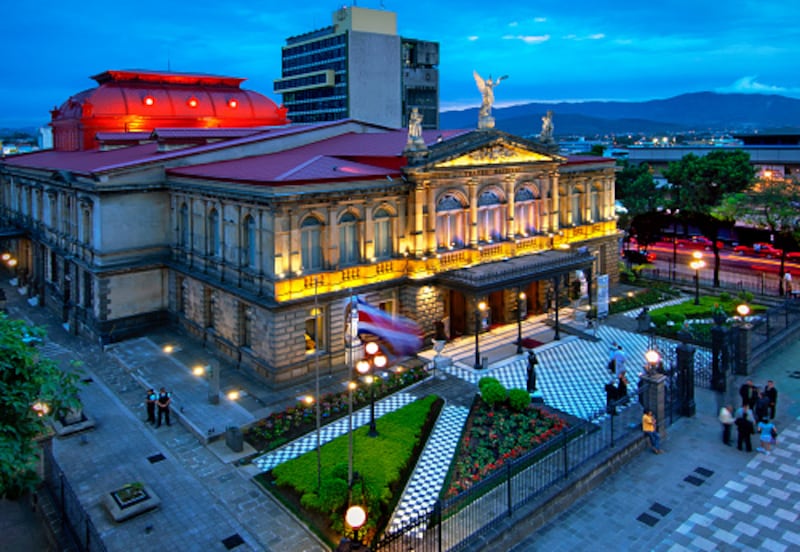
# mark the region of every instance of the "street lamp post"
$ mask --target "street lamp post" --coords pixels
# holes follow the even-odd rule
[[[559,275],[554,278],[554,307],[555,311],[554,340],[560,340],[559,313],[560,280],[561,276]]]
[[[522,314],[523,306],[525,305],[526,295],[523,291],[518,294],[517,317],[518,329],[517,350],[517,354],[522,354],[523,350],[522,345]]]
[[[481,301],[477,305],[475,313],[475,360],[474,369],[479,370],[482,368],[480,360],[479,339],[479,335],[480,331],[482,314],[486,309],[486,303]]]
[[[690,267],[695,271],[695,300],[694,305],[700,305],[699,292],[699,270],[705,267],[705,262],[702,258],[702,252],[696,251],[692,254],[693,259],[690,263]]]
[[[369,358],[361,360],[357,363],[356,368],[359,373],[366,376],[367,383],[370,385],[370,421],[368,435],[370,437],[377,437],[378,433],[375,421],[375,396],[374,392],[375,382],[374,368],[382,369],[386,366],[387,358],[381,354],[377,343],[373,342],[368,342],[364,348]]]

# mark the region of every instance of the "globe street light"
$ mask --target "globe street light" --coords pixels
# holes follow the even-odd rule
[[[690,263],[690,267],[695,271],[695,300],[694,305],[700,305],[699,294],[699,270],[705,267],[705,262],[702,258],[702,252],[696,251],[692,254],[693,259]]]
[[[381,369],[387,365],[387,359],[384,355],[380,354],[379,346],[374,342],[368,342],[365,347],[365,352],[368,358],[360,360],[356,365],[356,368],[359,373],[365,376],[365,380],[370,386],[370,421],[368,434],[369,438],[378,436],[375,420],[375,393],[374,389],[375,385],[374,367]]]
[[[482,368],[480,360],[479,337],[482,316],[487,307],[485,302],[481,301],[477,305],[475,313],[475,360],[474,369],[479,370]]]
[[[523,307],[525,306],[526,294],[523,292],[518,293],[517,317],[518,329],[517,350],[517,354],[522,354],[522,327]]]
[[[350,526],[353,531],[354,539],[357,543],[360,543],[360,539],[358,536],[359,530],[364,524],[366,520],[366,512],[362,506],[355,505],[349,507],[345,515],[345,522]]]
[[[657,368],[661,361],[661,356],[658,351],[654,349],[649,349],[645,354],[645,358],[647,362],[647,369],[648,373],[652,374]]]

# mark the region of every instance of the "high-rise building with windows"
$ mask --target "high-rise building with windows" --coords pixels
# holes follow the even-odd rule
[[[332,25],[287,39],[282,51],[282,77],[274,82],[274,92],[282,95],[290,119],[297,123],[321,122],[350,118],[391,127],[401,127],[407,125],[409,112],[415,107],[423,114],[423,128],[438,129],[438,77],[439,43],[402,38],[397,33],[396,13],[350,6],[333,12]]]

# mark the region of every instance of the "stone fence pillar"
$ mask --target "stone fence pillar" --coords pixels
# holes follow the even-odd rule
[[[665,395],[666,375],[653,372],[649,373],[645,372],[641,377],[642,389],[641,399],[644,410],[652,410],[656,418],[658,426],[658,431],[663,440],[666,436],[666,400]]]

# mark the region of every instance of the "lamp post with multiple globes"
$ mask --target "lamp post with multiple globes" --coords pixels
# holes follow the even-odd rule
[[[702,253],[696,250],[692,255],[693,259],[690,263],[690,268],[695,271],[695,300],[694,305],[700,305],[699,292],[699,271],[706,266],[705,262],[702,258]]]
[[[380,349],[377,343],[373,342],[368,342],[365,347],[366,358],[359,361],[356,365],[357,370],[365,379],[370,386],[370,420],[368,436],[373,437],[378,436],[375,420],[375,368],[382,369],[387,365],[387,357],[380,353]]]

